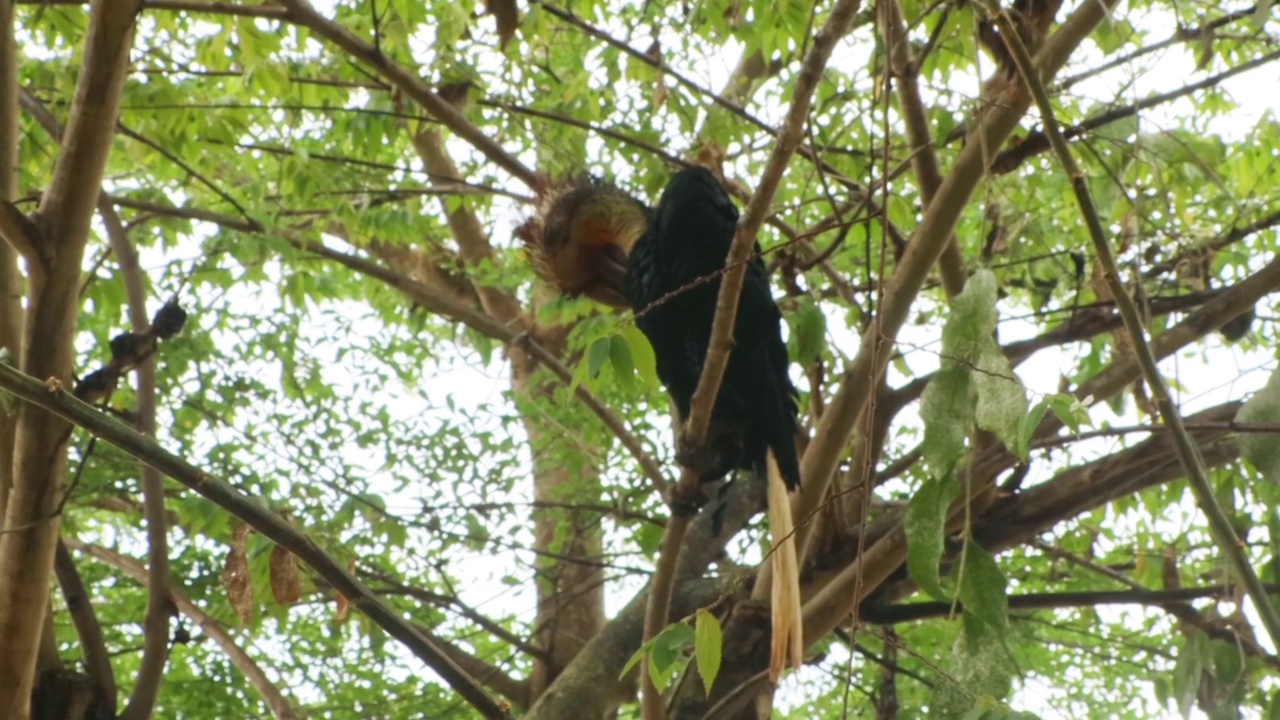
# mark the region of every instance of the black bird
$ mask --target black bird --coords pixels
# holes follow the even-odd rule
[[[688,418],[691,402],[705,362],[725,261],[735,233],[739,213],[717,179],[707,169],[695,167],[679,171],[668,183],[644,233],[630,251],[627,276],[628,293],[638,326],[653,346],[659,375],[675,403],[682,421]],[[781,336],[781,314],[773,298],[758,243],[747,267],[734,330],[734,344],[713,411],[711,426],[705,446],[681,454],[681,462],[698,471],[703,482],[717,481],[735,469],[748,470],[765,478],[767,451],[771,448],[788,491],[799,487],[800,475],[795,440],[797,425],[796,391],[788,375],[788,353]]]

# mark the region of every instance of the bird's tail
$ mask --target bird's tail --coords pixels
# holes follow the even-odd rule
[[[771,554],[773,565],[771,596],[772,640],[770,659],[770,680],[776,682],[789,660],[792,668],[798,668],[803,660],[803,632],[797,556],[794,527],[787,488],[771,449],[766,457],[768,486],[768,515],[771,537]]]

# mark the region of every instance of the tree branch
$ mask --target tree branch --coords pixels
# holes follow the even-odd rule
[[[169,653],[170,576],[164,485],[160,472],[144,463],[139,463],[148,548],[148,598],[144,626],[144,646],[139,668],[129,700],[120,716],[121,720],[147,720],[151,717]],[[138,255],[118,215],[105,193],[101,193],[98,207],[125,286],[131,331],[143,335],[151,329],[151,318],[147,311],[145,281],[139,265]],[[151,353],[137,364],[136,413],[137,431],[154,440],[156,433],[156,353]]]
[[[1065,138],[1072,139],[1083,136],[1091,131],[1122,119],[1134,116],[1143,110],[1216,86],[1226,79],[1263,66],[1280,59],[1280,50],[1252,59],[1196,82],[1187,84],[1175,90],[1151,95],[1137,102],[1125,106],[1108,109],[1062,130]],[[1046,131],[1042,130],[1030,133],[1019,143],[1000,152],[991,163],[990,172],[995,175],[1007,174],[1015,170],[1026,160],[1050,149],[1051,143]]]
[[[309,565],[372,621],[408,648],[486,718],[509,720],[510,714],[435,646],[345,569],[342,564],[275,514],[221,480],[209,475],[130,428],[75,398],[55,380],[42,382],[0,362],[0,386],[23,400],[76,424],[176,480],[244,521],[256,531],[292,553]]]
[[[909,35],[898,0],[886,0],[877,4],[881,33],[886,45],[890,66],[897,85],[899,101],[909,146],[911,163],[916,175],[922,207],[928,207],[942,183],[942,177],[934,147],[925,106],[920,94],[918,80],[918,66],[912,61]],[[954,297],[962,291],[967,278],[964,259],[953,232],[944,247],[939,263],[944,288],[948,297]]]
[[[104,706],[115,709],[117,700],[117,688],[114,674],[104,636],[87,590],[64,541],[59,539],[55,559],[55,573],[79,640],[86,671],[92,680]]]
[[[47,189],[42,196],[34,221],[41,231],[36,251],[48,261],[28,263],[25,345],[19,361],[25,370],[58,383],[70,382],[74,352],[74,336],[82,258],[112,139],[128,63],[133,31],[142,0],[93,0],[82,58],[69,113],[71,119]],[[58,417],[34,406],[19,407],[13,463],[13,484],[8,497],[0,542],[0,634],[6,646],[0,657],[0,709],[19,718],[28,716],[41,637],[44,630],[58,536],[59,517],[55,514],[66,464],[66,443],[72,427]]]
[[[1088,607],[1103,605],[1134,604],[1161,606],[1201,599],[1232,597],[1232,588],[1226,585],[1209,587],[1166,589],[1162,590],[1142,589],[1048,593],[1029,593],[1008,596],[1010,611]],[[941,617],[946,618],[959,617],[964,605],[959,602],[931,601],[893,605],[865,604],[859,610],[860,621],[876,624],[895,624]],[[1280,595],[1280,585],[1271,584],[1264,586],[1269,594]]]
[[[1018,87],[1012,87],[1010,95],[983,112],[979,126],[972,131],[952,169],[928,207],[884,293],[884,301],[877,315],[863,336],[857,355],[842,376],[840,387],[818,425],[814,438],[802,460],[802,475],[806,480],[797,509],[797,517],[806,517],[815,512],[825,496],[829,481],[858,421],[891,356],[891,346],[929,272],[935,264],[987,166],[987,149],[1001,146],[1030,105],[1030,97]],[[1037,70],[1047,77],[1059,70],[1076,47],[1108,13],[1115,0],[1084,3],[1043,46]],[[830,628],[848,613],[831,606],[818,627]],[[797,527],[797,541],[804,557],[808,557],[808,525]],[[873,587],[883,580],[883,576],[853,583]],[[847,595],[838,603],[847,609]],[[881,568],[886,575],[892,568]],[[889,555],[881,559],[889,564]]]

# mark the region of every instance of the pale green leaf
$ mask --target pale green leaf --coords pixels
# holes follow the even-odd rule
[[[698,672],[702,679],[707,696],[709,697],[714,682],[720,668],[722,657],[722,631],[718,619],[704,608],[700,608],[696,613],[695,626],[695,655]]]
[[[910,578],[927,593],[938,599],[948,599],[941,585],[939,566],[945,543],[945,520],[948,507],[959,490],[956,483],[951,477],[927,479],[909,501],[904,522],[904,528],[908,543],[907,565]]]

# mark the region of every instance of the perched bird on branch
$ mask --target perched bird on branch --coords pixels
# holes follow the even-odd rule
[[[736,231],[738,211],[717,179],[705,168],[695,167],[679,171],[669,182],[652,212],[618,189],[599,183],[580,183],[567,190],[551,191],[540,205],[539,216],[529,220],[516,232],[529,247],[538,274],[569,294],[584,294],[610,304],[619,294],[616,261],[626,259],[625,293],[640,328],[653,346],[659,376],[675,403],[681,423],[685,422],[707,357],[725,262]],[[800,473],[795,441],[797,426],[796,391],[788,374],[788,353],[781,337],[781,314],[773,298],[758,244],[747,266],[733,333],[733,345],[713,410],[707,437],[696,447],[678,448],[678,459],[704,482],[718,481],[735,470],[745,470],[767,487],[774,573],[771,594],[772,636],[770,675],[775,681],[788,662],[795,668],[803,662],[798,565],[788,491],[800,487]]]
[[[637,325],[653,344],[658,374],[671,395],[682,420],[686,420],[706,357],[725,261],[734,235],[739,212],[714,176],[706,169],[695,167],[678,172],[666,186],[646,232],[633,247],[629,260],[628,287]],[[796,392],[788,374],[788,354],[781,336],[781,315],[771,293],[767,275],[757,244],[755,255],[748,263],[734,329],[734,344],[712,414],[711,430],[703,447],[682,450],[681,463],[698,471],[703,481],[716,481],[736,469],[749,470],[765,478],[767,450],[772,450],[788,491],[799,487],[800,477],[795,442],[797,423]]]

